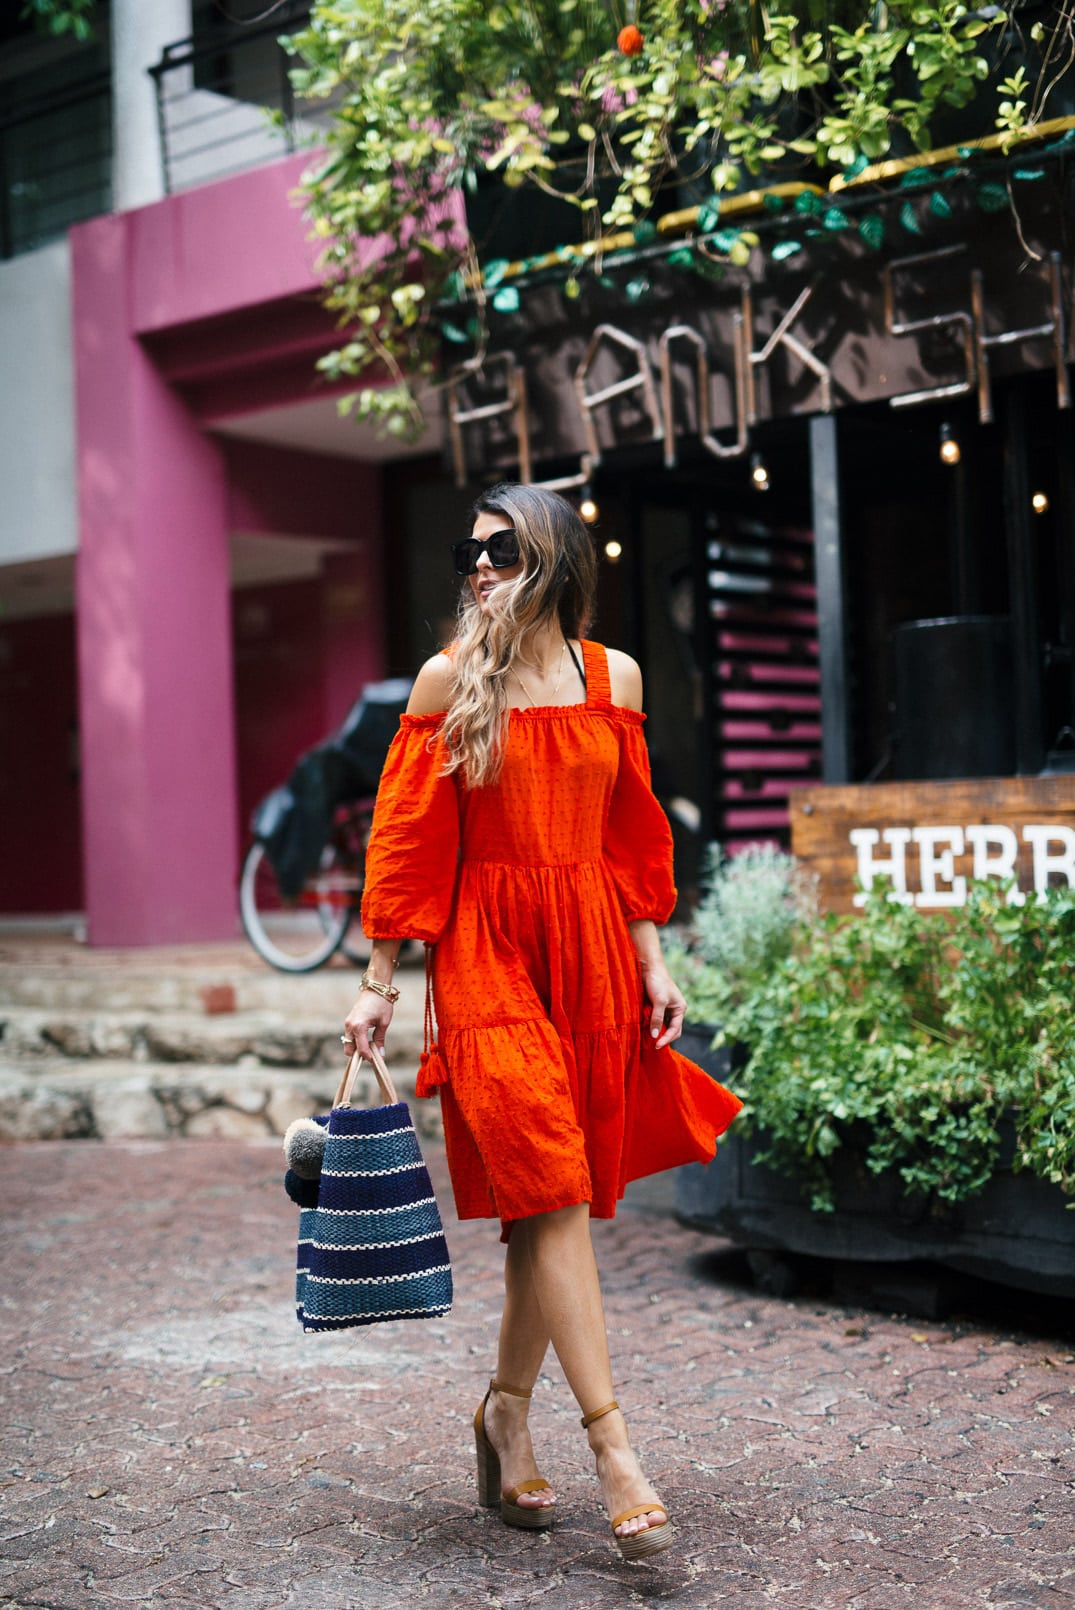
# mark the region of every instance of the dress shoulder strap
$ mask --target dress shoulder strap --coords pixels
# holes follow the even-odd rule
[[[588,703],[611,702],[611,686],[606,649],[603,645],[589,640],[581,640],[586,676]]]

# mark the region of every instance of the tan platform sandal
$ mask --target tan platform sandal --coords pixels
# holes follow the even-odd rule
[[[544,1530],[553,1525],[555,1505],[537,1506],[523,1506],[518,1503],[519,1497],[525,1494],[553,1490],[544,1478],[535,1478],[519,1484],[504,1492],[501,1488],[500,1459],[485,1431],[484,1417],[490,1394],[496,1391],[515,1397],[530,1399],[532,1392],[500,1383],[494,1379],[474,1416],[479,1503],[485,1507],[499,1508],[501,1518],[506,1524],[523,1529]]]
[[[662,1551],[671,1546],[674,1539],[674,1531],[666,1510],[662,1504],[655,1502],[634,1507],[612,1518],[610,1523],[614,1540],[622,1557],[629,1561],[639,1560]],[[617,1533],[616,1528],[628,1521],[653,1512],[665,1516],[663,1521],[637,1532],[622,1536]],[[581,1424],[584,1429],[603,1416],[619,1409],[618,1403],[613,1401],[581,1417]]]

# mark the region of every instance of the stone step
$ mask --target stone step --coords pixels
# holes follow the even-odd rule
[[[80,1011],[205,1012],[213,1000],[230,1002],[230,1010],[295,1012],[307,1017],[320,1014],[342,1015],[357,993],[359,974],[353,969],[332,969],[321,975],[295,977],[266,970],[262,973],[240,973],[233,970],[192,968],[174,973],[139,972],[135,964],[130,971],[90,970],[76,972],[4,969],[0,977],[0,999],[15,1006],[45,1010]]]
[[[285,975],[268,968],[243,941],[125,951],[88,947],[63,934],[0,931],[0,1140],[61,1138],[65,1136],[150,1138],[277,1134],[295,1117],[328,1110],[342,1069],[340,1028],[357,994],[359,974],[341,957],[311,975]],[[388,1041],[390,1067],[403,1099],[410,1099],[423,1039],[424,971],[421,946],[407,949],[396,977],[401,991]],[[416,1102],[411,1110],[424,1136],[439,1133],[439,1103]],[[355,1100],[376,1100],[372,1080]]]
[[[132,1062],[126,1059],[73,1060],[68,1058],[41,1059],[31,1065],[0,1061],[0,1141],[66,1139],[252,1137],[280,1135],[294,1118],[329,1111],[338,1081],[339,1063],[334,1067],[223,1066],[218,1063]],[[425,1139],[441,1138],[439,1102],[412,1100],[418,1059],[395,1052],[388,1063],[401,1100],[409,1100],[416,1128]],[[382,1101],[375,1079],[363,1069],[352,1098],[355,1105],[377,1105]]]
[[[235,1012],[219,1014],[52,1010],[43,1011],[22,1007],[0,1008],[0,1058],[9,1063],[63,1056],[78,1060],[125,1059],[138,1063],[159,1062],[338,1068],[343,1054],[339,1029],[343,1011],[335,1018],[299,1019],[276,1012]],[[396,1012],[389,1037],[392,1055],[417,1058],[422,1048],[422,1026],[418,1012]]]
[[[164,952],[96,950],[73,945],[16,944],[0,941],[0,1003],[15,1007],[64,1012],[157,1012],[270,1011],[309,1020],[321,1017],[330,1024],[342,1019],[357,994],[360,971],[338,958],[312,974],[290,975],[273,970],[246,948],[237,945],[174,948]],[[399,1009],[410,1007],[421,1017],[424,988],[423,959],[420,946],[407,948],[396,980],[403,993]]]

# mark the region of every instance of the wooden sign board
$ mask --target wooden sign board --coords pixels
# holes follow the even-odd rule
[[[793,852],[818,877],[820,901],[824,910],[849,913],[861,907],[874,878],[886,878],[900,902],[934,910],[964,904],[971,879],[1016,879],[1015,902],[1055,884],[1075,886],[1075,775],[815,787],[795,792],[789,801]]]

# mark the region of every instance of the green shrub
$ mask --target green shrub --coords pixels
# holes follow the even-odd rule
[[[721,1023],[732,1006],[763,985],[779,962],[789,955],[797,928],[817,918],[815,885],[792,856],[767,845],[751,847],[732,858],[724,859],[719,845],[709,845],[704,874],[705,891],[686,938],[673,938],[667,947],[669,966],[688,999],[688,1016],[698,1023]]]
[[[972,886],[966,906],[948,914],[926,914],[873,892],[862,914],[851,919],[811,916],[795,901],[789,928],[761,926],[763,961],[740,962],[753,953],[730,919],[718,940],[711,933],[707,945],[726,959],[728,977],[715,983],[713,965],[695,952],[681,971],[691,1016],[722,1024],[719,1040],[742,1043],[750,1057],[735,1079],[747,1127],[759,1132],[759,1159],[800,1181],[816,1210],[833,1208],[833,1159],[850,1146],[874,1173],[896,1169],[907,1191],[954,1203],[982,1190],[1015,1140],[1011,1164],[1075,1193],[1075,890],[1059,889],[1020,905],[1008,903],[1010,891],[993,882]],[[785,909],[770,890],[757,908],[771,916]],[[703,926],[719,919],[723,896],[713,896]],[[789,891],[797,874],[787,869]]]

